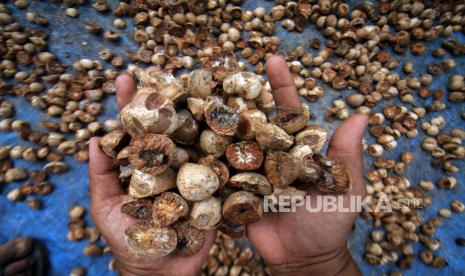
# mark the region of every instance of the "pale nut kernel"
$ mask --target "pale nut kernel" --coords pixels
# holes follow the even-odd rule
[[[227,77],[223,82],[223,88],[225,93],[230,94],[237,94],[246,99],[254,99],[259,96],[262,89],[262,85],[257,75],[253,73],[249,72],[239,72],[234,74]]]
[[[218,189],[219,185],[219,180],[217,176],[214,171],[207,166],[198,164],[190,163],[186,163],[179,169],[176,182],[179,191],[184,198],[190,201],[199,201],[204,199],[210,196]]]
[[[197,201],[192,204],[191,209],[188,216],[188,220],[190,224],[198,229],[207,230],[215,229],[221,221],[222,216],[221,213],[221,202],[214,197],[210,196],[200,201]]]
[[[176,187],[176,173],[169,167],[164,173],[157,175],[151,175],[138,170],[134,170],[130,182],[128,192],[132,197],[137,198],[142,198],[160,194],[175,187]]]

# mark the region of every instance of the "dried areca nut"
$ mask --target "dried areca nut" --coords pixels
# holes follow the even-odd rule
[[[158,134],[142,134],[134,137],[131,141],[129,152],[130,150],[129,160],[133,168],[152,175],[162,174],[170,165],[173,158],[174,144],[171,139],[164,135]]]
[[[124,203],[121,207],[121,213],[122,213],[137,219],[150,219],[152,216],[152,207],[153,203],[152,200],[144,198],[140,198],[142,199],[138,199]]]
[[[129,135],[126,131],[120,130],[115,130],[103,136],[99,142],[99,146],[102,151],[109,157],[114,160],[115,160],[119,152],[128,145],[129,145],[130,140],[130,136]]]
[[[123,127],[131,134],[138,133],[172,134],[178,127],[178,119],[175,108],[171,101],[167,100],[161,93],[156,92],[149,88],[140,88],[137,93],[133,98],[131,102],[122,109],[120,114]]]
[[[301,144],[300,144],[291,148],[289,152],[293,157],[300,161],[301,161],[305,160],[313,155],[313,151],[311,147],[307,145]]]
[[[173,153],[173,158],[170,166],[174,169],[177,170],[185,163],[189,161],[189,156],[188,152],[184,149],[179,147],[175,147]]]
[[[264,166],[266,175],[271,184],[275,187],[284,187],[288,186],[296,180],[299,174],[300,166],[298,160],[294,158],[291,154],[285,152],[279,151],[269,151],[266,157]]]
[[[264,195],[268,195],[272,193],[272,187],[270,183],[266,177],[258,173],[245,172],[247,173],[239,173],[231,177],[229,180],[228,186],[235,189],[243,190],[251,192],[255,194]]]
[[[223,222],[219,227],[218,229],[223,233],[233,238],[237,239],[242,237],[245,235],[246,229],[245,225],[233,225],[226,222]]]
[[[254,99],[259,96],[262,89],[262,85],[258,75],[254,73],[248,72],[239,72],[234,74],[227,77],[223,82],[223,88],[225,93],[230,94],[237,94],[246,99]]]
[[[327,130],[323,127],[316,125],[309,125],[303,130],[296,134],[295,138],[296,144],[302,144],[310,146],[314,153],[317,153],[321,151],[325,144],[327,140],[328,136]]]
[[[47,173],[54,174],[59,174],[64,172],[68,170],[68,168],[69,168],[67,164],[61,161],[53,161],[48,163],[43,167],[43,171]]]
[[[198,160],[198,164],[204,165],[209,167],[214,171],[217,176],[219,180],[219,188],[221,188],[228,182],[230,173],[228,167],[222,162],[217,159],[212,155],[208,155],[208,156],[201,158]]]
[[[188,216],[188,220],[190,224],[198,229],[209,230],[213,229],[217,227],[221,221],[222,216],[221,213],[222,207],[220,201],[214,197],[210,196],[200,201],[197,201],[192,204],[191,209]]]
[[[227,99],[226,104],[234,110],[238,112],[241,112],[248,109],[247,103],[243,98],[236,96],[229,96]]]
[[[130,146],[128,146],[119,151],[116,157],[116,161],[115,161],[117,165],[123,166],[127,166],[130,164],[129,160],[130,150]]]
[[[218,158],[224,154],[228,145],[232,144],[232,137],[220,135],[211,130],[206,129],[202,132],[200,136],[200,146],[203,152],[210,154]]]
[[[236,169],[241,170],[247,170],[245,171],[254,170],[260,168],[264,158],[262,149],[258,143],[254,141],[244,141],[229,145],[226,150],[226,156],[228,161],[230,165]]]
[[[187,110],[185,109],[177,111],[178,123],[178,128],[173,132],[171,136],[175,142],[180,144],[187,145],[191,145],[195,143],[198,137],[199,131],[199,126],[197,122],[193,117],[191,113]]]
[[[129,195],[135,198],[142,198],[160,194],[175,187],[176,187],[176,173],[169,167],[165,172],[159,175],[151,175],[143,172],[139,170],[135,170],[132,174],[129,186]]]
[[[185,93],[181,81],[176,78],[171,74],[160,71],[157,67],[148,67],[140,76],[140,83],[141,87],[146,87],[150,88],[161,95],[167,100],[174,102],[180,101],[186,98],[187,94]]]
[[[190,97],[191,98],[187,98],[186,103],[187,103],[187,107],[192,114],[194,118],[198,121],[203,121],[204,119],[204,112],[206,104],[206,101],[202,99]]]
[[[290,134],[295,133],[303,129],[307,124],[310,118],[310,113],[309,109],[307,105],[302,105],[301,110],[283,109],[278,109],[276,113],[270,121],[283,129]]]
[[[177,244],[176,249],[174,252],[175,255],[185,257],[192,256],[199,252],[205,242],[205,236],[203,231],[196,228],[191,225],[186,221],[178,224],[174,226],[177,234]]]
[[[128,250],[138,255],[154,257],[155,258],[161,258],[168,255],[176,249],[177,243],[177,235],[175,230],[171,228],[156,228],[152,222],[148,222],[146,221],[129,226],[125,231],[125,239],[128,245]]]
[[[189,205],[179,194],[171,192],[165,192],[157,197],[153,203],[152,214],[153,222],[156,227],[165,227],[170,225],[177,221],[181,218],[187,215],[189,210]]]
[[[187,89],[189,96],[196,98],[205,99],[212,94],[212,87],[213,83],[212,76],[212,72],[207,70],[195,70],[190,73],[188,78]]]
[[[251,140],[255,139],[255,124],[258,123],[265,124],[267,120],[266,114],[256,108],[252,110],[245,110],[240,112],[240,117],[237,129],[236,136],[237,137],[242,140]]]
[[[218,189],[219,185],[219,180],[215,172],[207,166],[198,164],[190,163],[186,163],[179,169],[176,182],[179,191],[184,198],[190,201],[199,201],[204,199],[210,196]]]
[[[352,183],[351,177],[349,172],[346,167],[341,161],[320,155],[321,154],[317,154],[313,156],[313,160],[320,166],[324,173],[323,177],[317,181],[316,186],[320,192],[329,193],[342,193],[346,192],[351,189]]]
[[[5,172],[4,177],[4,181],[7,183],[9,183],[17,181],[26,179],[28,176],[28,171],[22,168],[10,168]]]
[[[285,131],[276,125],[268,123],[264,124],[258,123],[255,126],[255,134],[257,142],[265,149],[280,150],[285,150],[289,149],[292,145],[294,141],[293,137],[291,136]]]
[[[237,113],[231,108],[226,105],[219,103],[209,103],[205,108],[205,119],[209,127],[218,134],[222,135],[233,136],[236,132],[238,126],[239,120],[239,114]]]
[[[222,214],[225,220],[230,223],[235,225],[239,225],[252,223],[257,221],[261,219],[263,213],[261,200],[253,194],[249,192],[245,191],[240,191],[233,193],[227,197],[223,204]]]
[[[312,157],[308,157],[300,161],[300,169],[299,174],[297,179],[300,183],[308,185],[312,185],[313,184],[324,176],[324,172],[323,171],[311,158]]]

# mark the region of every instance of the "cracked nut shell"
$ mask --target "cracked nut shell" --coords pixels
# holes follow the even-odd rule
[[[119,152],[124,149],[127,145],[129,145],[130,140],[130,136],[129,135],[126,131],[120,130],[116,130],[107,134],[100,139],[99,144],[100,149],[109,157],[114,160],[115,160]]]
[[[187,216],[189,209],[189,205],[179,194],[171,192],[163,192],[160,196],[156,197],[155,201],[153,202],[152,215],[153,222],[156,227],[165,227],[170,225],[177,221],[182,217]]]
[[[214,101],[206,105],[205,110],[205,119],[209,127],[216,133],[221,135],[232,136],[236,133],[240,117],[233,109],[226,105]]]
[[[321,155],[317,154],[313,156],[313,160],[320,166],[324,173],[323,177],[317,180],[316,186],[320,192],[329,193],[342,193],[346,192],[350,189],[352,184],[351,179],[350,173],[342,162],[336,159],[331,159]]]
[[[152,200],[143,198],[144,199],[138,199],[126,202],[121,207],[121,213],[122,213],[137,219],[147,219],[151,218],[152,214],[152,204],[153,206]]]
[[[178,224],[174,226],[177,234],[177,244],[176,249],[174,252],[175,255],[185,257],[192,256],[198,252],[203,246],[205,242],[205,236],[203,231],[196,228],[192,226],[186,221]]]
[[[257,142],[253,141],[243,141],[233,144],[229,145],[226,149],[226,157],[230,165],[236,169],[241,170],[249,171],[259,169],[263,161],[264,157],[263,151],[261,147]]]
[[[142,134],[134,137],[131,142],[129,152],[130,150],[129,160],[133,168],[152,175],[162,174],[170,165],[173,158],[174,144],[171,139],[164,135],[156,134]]]
[[[142,198],[160,194],[172,188],[176,187],[176,173],[169,167],[165,172],[159,175],[151,175],[138,170],[134,170],[130,182],[128,191],[131,196],[135,198]]]
[[[152,222],[142,222],[129,226],[125,231],[125,239],[128,245],[130,251],[138,255],[143,255],[158,258],[166,256],[175,250],[177,245],[177,235],[175,230],[171,228],[155,228]]]
[[[228,167],[222,162],[217,159],[213,156],[209,155],[201,158],[198,160],[198,164],[204,165],[209,167],[214,171],[217,176],[219,180],[219,188],[221,188],[228,182],[230,174],[229,171]]]
[[[243,173],[239,173],[231,177],[228,184],[231,188],[236,189],[248,191],[260,195],[267,195],[271,194],[273,189],[270,183],[266,177],[258,173],[247,172]]]
[[[239,225],[251,223],[255,222],[261,219],[263,213],[261,200],[253,194],[249,192],[245,191],[241,191],[230,194],[226,199],[223,204],[222,214],[225,220],[230,223],[235,225]]]
[[[264,165],[267,178],[274,187],[278,187],[282,188],[288,186],[296,180],[299,175],[300,170],[300,166],[297,160],[289,153],[284,152],[280,151],[271,151],[266,156]]]
[[[311,147],[314,153],[317,153],[321,151],[325,144],[327,140],[328,136],[327,130],[323,127],[318,125],[309,125],[303,130],[296,134],[295,139],[296,144],[302,144],[307,145]]]
[[[260,145],[266,149],[279,150],[285,150],[289,149],[292,145],[294,141],[293,137],[288,134],[282,129],[276,125],[268,123],[264,124],[257,123],[255,126],[255,131],[256,129],[255,136],[257,141]]]
[[[290,134],[295,133],[303,129],[307,124],[310,118],[310,113],[309,109],[307,105],[302,105],[302,108],[300,110],[284,109],[278,109],[275,115],[272,117],[271,122],[275,124]]]

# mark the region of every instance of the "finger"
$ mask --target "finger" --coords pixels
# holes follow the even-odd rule
[[[33,264],[31,259],[27,258],[26,258],[19,260],[6,266],[4,273],[5,276],[10,276],[22,273],[24,273],[31,268]]]
[[[130,76],[126,74],[121,74],[123,75],[118,76],[115,82],[116,94],[116,100],[119,108],[121,109],[127,104],[128,104],[136,92],[136,84],[133,78]]]
[[[346,166],[349,171],[350,171],[353,183],[353,194],[366,196],[366,189],[362,179],[364,178],[363,171],[362,141],[364,130],[368,121],[368,116],[364,115],[356,115],[351,117],[336,129],[331,139],[327,153],[329,157],[342,161]]]
[[[277,108],[290,109],[301,109],[301,103],[300,98],[298,94],[291,74],[284,59],[281,57],[276,55],[269,58],[266,64],[265,69],[273,92],[275,103]]]
[[[31,252],[33,245],[32,239],[26,237],[22,237],[15,240],[11,240],[6,243],[0,247],[0,265],[4,265],[14,260],[22,258],[29,254]]]
[[[112,197],[125,194],[121,185],[118,176],[118,172],[110,159],[102,152],[98,146],[98,142],[102,138],[94,137],[90,139],[89,148],[89,169],[88,173],[89,175],[91,199],[93,203],[101,202]]]

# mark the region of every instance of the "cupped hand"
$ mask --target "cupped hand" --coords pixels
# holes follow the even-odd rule
[[[124,231],[130,225],[134,224],[137,221],[121,213],[120,209],[122,205],[130,199],[126,194],[118,178],[118,169],[112,162],[98,147],[99,138],[93,137],[90,142],[89,175],[91,198],[91,215],[96,225],[100,231],[118,262],[118,268],[123,275],[194,275],[199,274],[202,265],[206,260],[208,256],[209,250],[214,242],[216,235],[216,231],[205,231],[206,240],[202,249],[196,255],[189,257],[184,257],[168,256],[162,259],[155,259],[148,257],[136,255],[128,251],[125,239]],[[116,97],[117,103],[120,109],[129,102],[136,91],[136,85],[134,80],[128,75],[120,75],[116,81]]]
[[[357,216],[356,212],[345,213],[341,212],[309,212],[303,207],[299,207],[294,213],[266,213],[260,221],[247,226],[247,235],[275,274],[283,275],[287,274],[292,275],[301,274],[312,275],[352,275],[360,274],[347,248],[347,239],[352,230],[354,222]],[[367,196],[363,180],[362,137],[368,118],[364,115],[354,115],[337,128],[332,137],[327,154],[331,158],[341,160],[349,170],[353,182],[351,191],[344,196],[345,200],[351,195]],[[301,103],[289,71],[284,60],[277,56],[273,56],[267,61],[266,70],[273,92],[276,105],[281,108],[300,109]],[[316,191],[309,190],[310,200],[315,208]]]

